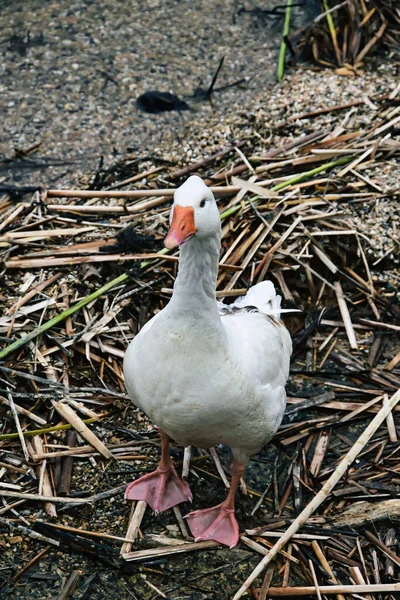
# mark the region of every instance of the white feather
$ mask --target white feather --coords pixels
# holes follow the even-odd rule
[[[267,315],[271,315],[278,319],[280,318],[281,310],[281,297],[277,294],[274,286],[271,281],[263,281],[249,288],[249,289],[245,295],[238,298],[231,304],[227,305],[221,302],[218,303],[220,308],[230,311],[241,308],[256,308],[258,311]]]

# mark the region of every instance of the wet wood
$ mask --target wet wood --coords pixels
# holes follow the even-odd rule
[[[388,593],[400,591],[400,584],[395,583],[393,584],[389,584],[341,585],[319,586],[319,592],[326,595],[349,594],[376,593]],[[289,597],[317,595],[317,591],[315,586],[310,586],[306,587],[291,587],[283,588],[269,587],[268,594],[272,597]]]

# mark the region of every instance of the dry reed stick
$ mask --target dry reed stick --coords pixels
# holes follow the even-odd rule
[[[217,453],[215,447],[213,447],[209,449],[211,455],[213,459],[218,472],[224,484],[225,488],[229,489],[230,488],[230,484],[224,471],[221,463]]]
[[[26,416],[32,420],[40,425],[46,425],[47,421],[38,416],[30,411],[14,403],[14,407],[16,411]],[[5,404],[5,405],[10,407],[11,406],[10,401],[5,398],[1,396],[0,397],[0,404]]]
[[[122,558],[127,561],[135,561],[163,556],[174,555],[176,554],[215,548],[220,546],[219,542],[211,541],[204,541],[202,542],[184,542],[180,545],[169,547],[162,547],[137,551],[135,552],[129,552],[122,555]]]
[[[135,540],[127,537],[116,536],[101,532],[96,532],[79,528],[63,525],[56,523],[47,522],[37,519],[35,523],[42,523],[47,526],[62,530],[71,532],[76,533],[79,535],[113,540],[132,543]]]
[[[37,554],[26,564],[22,568],[19,572],[14,575],[12,579],[13,583],[16,583],[22,576],[28,570],[45,555],[47,554],[52,547],[51,543]]]
[[[398,441],[397,433],[394,418],[391,409],[386,418],[387,426],[390,442],[395,443]],[[385,405],[389,401],[388,396],[387,394],[384,394],[383,399],[383,404]]]
[[[105,445],[85,424],[69,405],[56,401],[52,401],[52,405],[63,418],[74,427],[74,429],[88,441],[90,445],[94,447],[101,454],[108,459],[114,459],[115,457]]]
[[[309,566],[312,577],[315,587],[315,592],[317,596],[318,600],[322,600],[320,589],[316,575],[315,570],[313,563],[311,559],[309,559]]]
[[[191,456],[191,446],[189,446],[184,448],[184,453],[182,469],[182,479],[187,479],[189,475]]]
[[[79,580],[83,576],[83,571],[78,570],[74,570],[61,591],[55,600],[66,600],[72,596],[78,584]]]
[[[379,540],[376,536],[369,531],[365,531],[365,535],[369,541],[370,541],[376,546],[388,557],[398,566],[400,566],[400,559],[393,551],[386,547],[384,543]]]
[[[335,290],[337,298],[339,308],[345,327],[346,332],[350,345],[352,349],[356,350],[358,349],[358,345],[353,326],[350,315],[340,282],[338,280],[335,285]]]
[[[259,593],[258,600],[266,600],[267,598],[270,587],[273,577],[275,568],[275,564],[273,563],[268,566],[268,567],[265,575],[263,581],[262,585],[259,591]]]
[[[15,407],[13,399],[12,394],[9,394],[9,406],[15,422],[18,434],[23,452],[25,458],[28,463],[29,461],[29,454],[23,434],[16,408]]]
[[[60,197],[65,198],[69,197],[82,198],[127,198],[138,199],[146,197],[165,196],[171,197],[175,194],[176,188],[165,188],[165,189],[117,191],[107,191],[75,190],[71,189],[63,190],[47,190],[47,197]],[[237,186],[221,186],[210,188],[214,195],[232,195],[240,191],[241,188]],[[74,207],[68,206],[63,206],[64,210],[69,208],[71,212],[75,208],[86,208],[82,206]],[[61,205],[49,205],[55,210],[60,209]],[[124,207],[104,207],[111,211],[116,208],[122,208],[124,212]],[[90,207],[94,209],[99,207]]]
[[[130,519],[126,536],[130,540],[135,540],[138,534],[140,526],[144,516],[147,507],[147,503],[141,500],[133,504],[131,512]],[[120,556],[130,552],[133,544],[132,541],[124,541],[121,547]]]
[[[319,590],[321,594],[333,595],[340,594],[355,594],[366,593],[393,592],[400,591],[400,583],[396,583],[392,584],[376,584],[354,585],[343,585],[319,586]],[[316,595],[316,587],[312,586],[308,587],[288,587],[284,588],[270,587],[267,594],[272,597],[291,597]]]
[[[320,563],[325,570],[329,575],[334,584],[339,584],[330,565],[322,551],[317,541],[315,539],[310,543]],[[345,600],[345,597],[341,594],[337,594],[337,600]]]
[[[46,457],[42,463],[40,467],[37,467],[37,474],[40,475],[40,481],[38,491],[39,494],[43,494],[45,496],[52,496],[54,495],[51,483],[50,476],[46,468],[47,464]],[[45,455],[43,445],[43,439],[39,436],[34,436],[32,439],[32,447],[35,452],[39,452]],[[44,506],[46,513],[51,517],[57,517],[57,513],[56,508],[54,504],[49,502],[50,503],[45,502]]]

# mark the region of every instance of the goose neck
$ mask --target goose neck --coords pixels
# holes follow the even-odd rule
[[[216,284],[217,280],[220,246],[220,235],[201,238],[194,237],[180,247],[180,258],[178,275],[175,282],[173,296],[171,302],[173,304],[189,310],[195,308],[201,307],[206,310],[212,306],[216,312]]]

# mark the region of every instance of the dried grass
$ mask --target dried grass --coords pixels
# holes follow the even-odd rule
[[[60,523],[60,512],[88,504],[96,511],[98,503],[115,496],[120,504],[126,483],[79,499],[73,474],[78,465],[87,465],[85,487],[107,481],[98,465],[108,469],[131,464],[146,471],[156,443],[140,418],[132,424],[133,411],[123,389],[122,357],[128,342],[148,318],[167,302],[176,272],[177,257],[161,252],[117,251],[103,253],[106,238],[114,242],[122,223],[131,223],[143,233],[154,233],[161,247],[174,186],[196,169],[214,188],[222,218],[223,242],[218,288],[219,297],[239,296],[250,285],[269,277],[280,287],[286,305],[301,308],[305,314],[286,319],[294,340],[294,358],[286,418],[275,438],[277,464],[264,493],[249,488],[249,503],[255,504],[252,527],[242,534],[242,543],[252,553],[270,556],[269,531],[278,537],[300,525],[296,518],[322,490],[353,442],[352,432],[363,429],[400,386],[399,351],[394,349],[400,326],[400,309],[386,279],[371,267],[368,232],[357,226],[357,211],[399,193],[397,188],[383,188],[379,168],[399,152],[400,144],[391,136],[400,118],[395,94],[352,107],[367,113],[368,124],[363,131],[352,131],[340,114],[350,105],[335,107],[331,130],[309,132],[263,154],[254,154],[250,139],[236,152],[234,146],[218,157],[218,174],[211,159],[179,170],[168,165],[146,173],[147,186],[122,193],[119,188],[139,181],[139,173],[130,179],[124,162],[101,182],[105,190],[45,190],[24,201],[5,194],[0,200],[0,223],[3,272],[0,363],[2,428],[0,438],[1,527],[41,541],[49,553],[49,544],[64,550],[85,551],[106,562],[110,546],[127,561],[142,561],[214,549],[215,543],[193,544],[187,536],[179,510],[171,516],[179,532],[177,545],[167,533],[155,538],[140,529],[146,507],[140,502],[125,521],[126,535],[110,521],[106,530],[79,534],[77,528]],[[399,469],[398,436],[398,407],[393,407],[346,474],[302,527],[300,537],[293,536],[288,547],[277,554],[272,588],[272,570],[268,570],[260,589],[251,588],[254,598],[280,595],[372,593],[379,590],[388,598],[398,588],[387,579],[398,574],[399,558],[395,543],[388,553],[376,532],[382,519],[398,516]],[[185,474],[201,477],[224,489],[220,460],[215,451],[198,455],[186,453]],[[27,555],[24,566],[13,575],[16,582],[37,559]],[[51,512],[53,523],[37,520],[38,505]],[[82,574],[76,570],[67,586],[72,590]],[[345,515],[344,508],[357,506],[360,500],[360,513]],[[365,503],[374,503],[375,512],[366,510]],[[367,515],[368,536],[361,515]],[[129,429],[119,428],[127,419]],[[97,538],[95,551],[90,539]],[[138,438],[132,441],[127,431]]]

